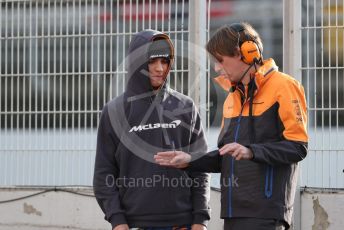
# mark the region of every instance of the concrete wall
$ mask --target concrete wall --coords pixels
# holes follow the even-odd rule
[[[0,230],[15,229],[58,229],[62,228],[75,229],[110,229],[109,225],[104,221],[102,213],[94,197],[88,197],[62,192],[49,192],[40,195],[9,203],[0,204]],[[37,189],[0,189],[0,200],[5,200],[28,195],[42,191]],[[92,194],[92,190],[89,188],[84,188],[82,189],[73,189],[74,191],[82,193]]]
[[[103,215],[94,197],[82,196],[64,192],[55,192],[53,191],[29,198],[8,203],[0,203],[0,230],[21,230],[46,229],[55,230],[59,229],[84,230],[90,230],[111,229],[110,225],[103,219]],[[344,223],[343,213],[344,201],[344,190],[324,190],[308,189],[301,192],[301,230],[339,230],[343,229]],[[209,230],[221,230],[224,222],[219,218],[220,214],[220,193],[216,191],[211,191],[211,197],[212,219],[208,227]],[[42,189],[24,188],[4,188],[0,190],[0,201],[6,200],[28,195],[42,191]],[[67,188],[76,192],[93,195],[91,187],[85,188]]]
[[[344,229],[344,220],[343,216],[344,200],[344,190],[328,190],[308,189],[303,191],[301,195],[301,229],[304,230],[310,229],[311,230],[340,230]]]
[[[111,229],[110,224],[104,220],[104,216],[94,197],[82,196],[64,192],[55,192],[53,191],[29,198],[8,203],[0,203],[0,230],[17,230],[50,229],[92,230]],[[28,195],[43,191],[42,189],[22,188],[4,188],[0,190],[0,201],[11,199]],[[222,229],[222,222],[219,218],[220,205],[220,193],[212,191],[211,195],[212,201],[212,220],[208,229],[217,230]],[[70,190],[85,194],[93,194],[91,188],[67,188]]]

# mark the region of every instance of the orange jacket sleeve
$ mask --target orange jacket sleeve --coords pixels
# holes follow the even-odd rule
[[[285,84],[281,84],[281,88],[277,92],[277,100],[279,104],[279,108],[278,113],[284,127],[283,136],[286,140],[302,142],[308,142],[307,127],[307,112],[306,101],[303,87],[299,82],[289,77]]]

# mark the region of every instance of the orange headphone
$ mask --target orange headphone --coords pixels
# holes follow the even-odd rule
[[[246,31],[245,30],[245,29],[241,23],[234,23],[229,26],[229,27],[238,33],[238,47],[239,47],[243,62],[249,65],[251,65],[255,63],[260,63],[262,60],[262,56],[261,51],[257,43],[254,39],[250,39],[245,32],[244,34],[246,37],[246,41],[240,41],[240,32]]]

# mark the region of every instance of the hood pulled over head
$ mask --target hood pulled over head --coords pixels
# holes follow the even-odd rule
[[[159,31],[153,30],[145,30],[136,34],[131,41],[129,46],[128,59],[127,57],[128,62],[127,66],[128,68],[127,81],[127,85],[126,90],[129,95],[135,95],[147,93],[153,89],[150,82],[149,78],[149,74],[148,65],[150,59],[159,58],[164,58],[168,60],[169,65],[167,75],[174,60],[174,48],[169,36]]]

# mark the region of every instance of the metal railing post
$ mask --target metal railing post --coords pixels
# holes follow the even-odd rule
[[[301,81],[301,54],[302,50],[301,41],[301,1],[295,0],[283,0],[283,71],[293,77],[299,81]]]
[[[206,95],[207,90],[206,71],[206,54],[205,49],[207,30],[206,26],[207,8],[206,0],[190,0],[189,5],[189,43],[190,41],[189,50],[189,62],[188,93],[190,97],[192,97],[199,109],[204,128],[206,126]]]
[[[301,60],[302,55],[301,36],[301,1],[297,0],[283,0],[283,72],[287,73],[296,79],[301,82],[302,78],[302,74],[301,69],[302,65]],[[301,167],[300,169],[298,179],[298,183],[295,196],[294,209],[292,228],[297,230],[301,229],[301,189],[300,191]]]

